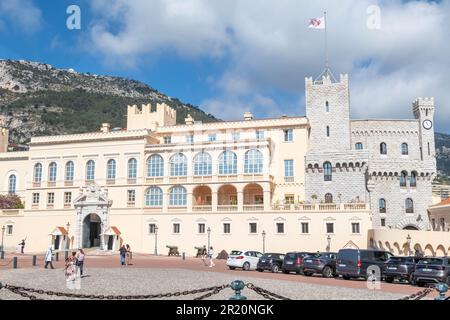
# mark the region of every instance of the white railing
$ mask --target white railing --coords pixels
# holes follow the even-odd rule
[[[368,210],[369,208],[368,204],[364,203],[346,203],[344,204],[290,204],[276,205],[272,206],[272,209],[278,211],[355,211]]]
[[[243,207],[243,211],[264,211],[264,205],[256,204],[252,205],[244,205]]]
[[[227,212],[234,211],[238,211],[238,206],[236,205],[218,205],[217,207],[217,211],[222,211]]]
[[[212,211],[212,206],[210,205],[195,205],[192,207],[192,211],[195,212],[207,212]]]

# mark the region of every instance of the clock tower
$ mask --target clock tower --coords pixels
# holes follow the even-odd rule
[[[434,113],[435,109],[434,102],[434,98],[417,98],[413,103],[413,112],[415,117],[419,122],[419,135],[421,150],[421,160],[425,161],[429,160],[435,162],[436,161],[435,154],[434,124]]]

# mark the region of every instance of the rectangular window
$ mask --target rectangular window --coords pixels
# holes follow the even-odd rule
[[[240,134],[239,132],[236,132],[232,133],[232,139],[233,141],[237,141],[240,140]]]
[[[294,204],[294,195],[290,194],[286,195],[285,196],[285,204]]]
[[[294,177],[294,160],[284,160],[284,172],[285,178],[290,178]]]
[[[72,193],[70,192],[65,192],[64,195],[64,203],[67,204],[71,204],[72,200]]]
[[[284,233],[284,223],[276,223],[276,227],[277,233],[282,234]]]
[[[198,223],[198,233],[200,234],[204,234],[205,232],[205,225],[204,223],[200,223],[199,225]]]
[[[353,223],[351,224],[352,226],[352,233],[355,234],[359,234],[360,232],[360,223]]]
[[[256,139],[259,140],[263,140],[264,138],[264,133],[265,135],[264,131],[257,130],[256,133]]]
[[[176,223],[177,224],[173,224],[173,233],[175,234],[179,234],[180,232],[180,224]]]
[[[249,232],[252,234],[256,234],[257,232],[257,223],[249,223]]]
[[[194,141],[194,136],[192,135],[186,135],[186,143],[191,143],[191,145]]]
[[[283,130],[284,134],[284,141],[287,142],[292,142],[293,140],[293,130],[291,129],[285,129],[287,130]]]
[[[7,232],[6,230],[7,235],[12,235],[13,233],[13,225],[7,225]]]
[[[151,234],[155,234],[156,232],[156,224],[149,224],[149,233]]]
[[[39,204],[40,198],[40,194],[38,193],[33,193],[33,202],[31,203],[35,204]]]
[[[309,234],[309,223],[307,222],[302,222],[301,225],[301,233],[305,234]]]
[[[230,234],[231,232],[231,224],[229,223],[224,223],[223,226],[223,230],[224,234]]]
[[[164,139],[164,144],[171,144],[171,136],[165,136]]]
[[[334,223],[326,223],[326,233],[331,234],[335,233],[334,232]]]
[[[216,134],[209,134],[208,136],[208,140],[209,142],[213,142],[217,140]]]
[[[386,220],[387,219],[383,218],[381,220],[381,226],[384,227],[386,226]]]
[[[356,143],[355,148],[357,150],[363,150],[363,144],[361,143]]]
[[[136,194],[135,190],[127,190],[127,202],[130,203],[135,203],[136,198]]]
[[[48,193],[47,196],[47,204],[52,205],[54,204],[55,196],[54,198],[55,194],[53,193]]]

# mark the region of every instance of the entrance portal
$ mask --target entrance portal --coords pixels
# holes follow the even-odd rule
[[[84,219],[83,224],[83,234],[82,247],[85,248],[100,247],[101,222],[100,217],[96,214],[90,214]]]

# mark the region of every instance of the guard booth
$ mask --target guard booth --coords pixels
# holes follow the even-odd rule
[[[112,251],[118,251],[120,247],[121,243],[120,243],[121,238],[120,237],[121,233],[118,228],[114,226],[109,226],[103,234],[104,239],[103,244],[104,242],[104,246],[103,250]]]
[[[70,248],[70,241],[68,237],[68,233],[66,229],[63,227],[57,227],[50,233],[51,239],[51,245],[53,246],[54,250],[66,250]]]

